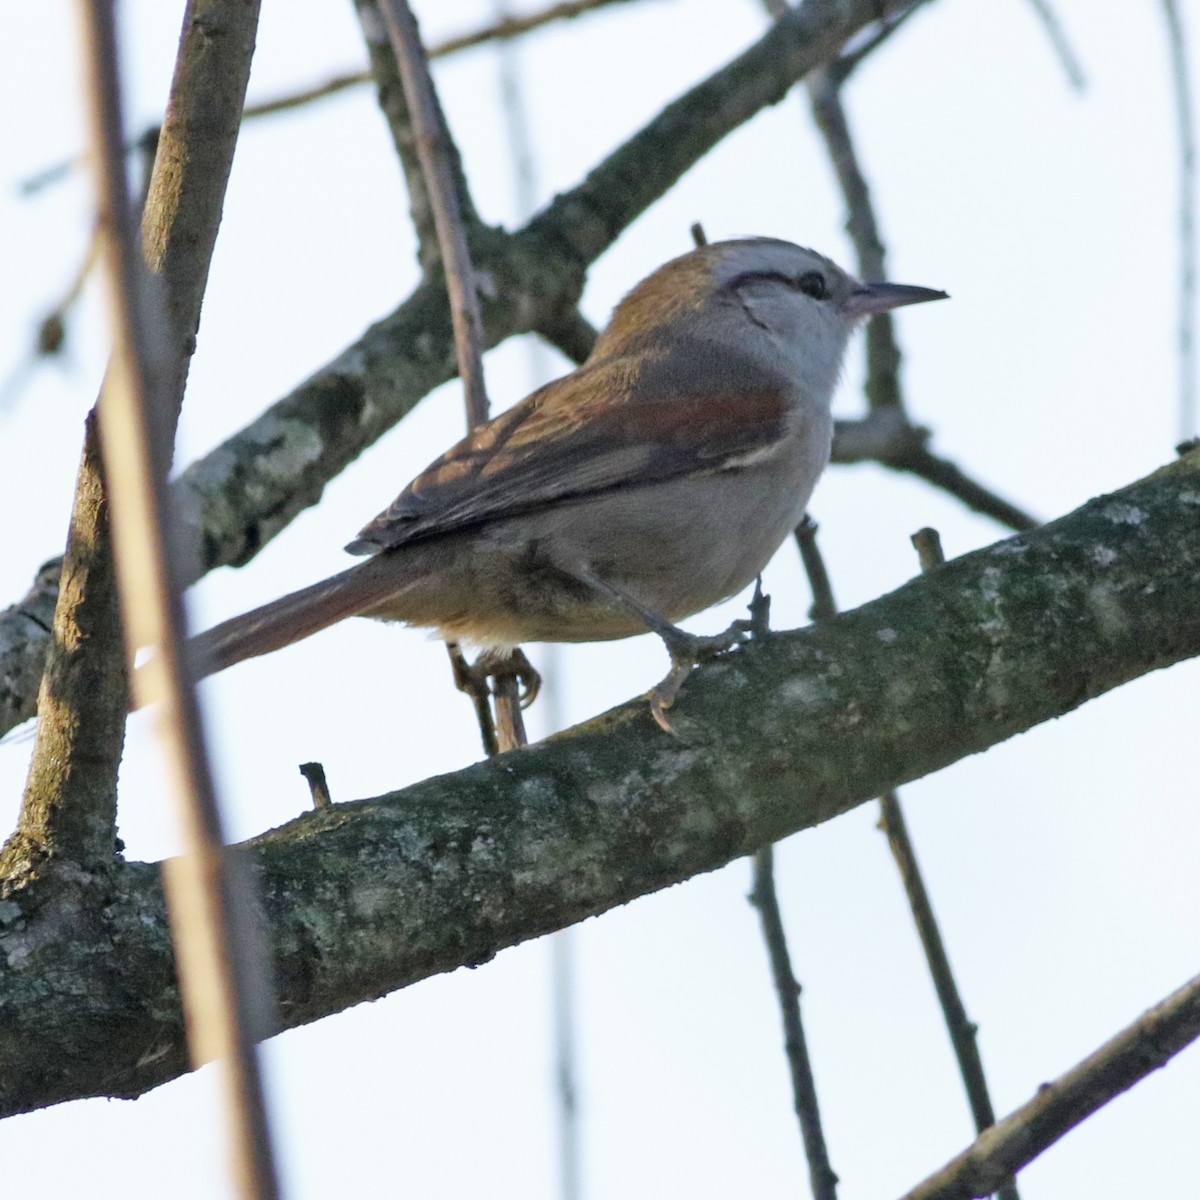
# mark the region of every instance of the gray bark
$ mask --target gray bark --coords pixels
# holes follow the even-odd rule
[[[1061,714],[1140,675],[1200,653],[1200,449],[1171,466],[1052,524],[956,560],[832,621],[737,650],[694,673],[672,713],[675,737],[658,731],[640,699],[547,742],[386,796],[325,807],[250,841],[238,851],[262,889],[284,1027],[306,1023],[439,972],[485,961],[500,950],[728,862]],[[13,860],[0,891],[0,1116],[84,1095],[137,1095],[187,1069],[158,865],[129,862],[90,875],[67,862]]]

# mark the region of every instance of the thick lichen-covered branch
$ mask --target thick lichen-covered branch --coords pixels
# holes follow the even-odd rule
[[[965,556],[835,620],[740,649],[695,672],[672,714],[676,736],[662,734],[639,699],[538,746],[385,796],[322,808],[254,840],[242,848],[265,898],[284,1025],[305,1023],[459,965],[484,962],[499,950],[728,862],[1054,717],[1145,673],[1200,653],[1200,450],[1165,469],[1052,524]],[[154,865],[130,864],[92,877],[53,865],[0,894],[0,1114],[79,1096],[137,1094],[186,1070],[165,918]]]

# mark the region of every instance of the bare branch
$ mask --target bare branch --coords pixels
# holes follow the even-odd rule
[[[846,226],[855,250],[859,278],[871,281],[883,281],[888,278],[885,260],[885,250],[867,183],[860,166],[839,91],[839,81],[828,66],[809,72],[806,82],[812,113],[823,138],[839,184],[848,215]],[[885,312],[876,316],[866,325],[865,338],[867,360],[866,397],[870,408],[904,407],[899,377],[902,356],[896,340],[892,314]]]
[[[993,1125],[995,1118],[976,1041],[976,1027],[967,1017],[915,853],[897,793],[891,789],[880,796],[880,824],[897,865],[955,1053],[977,1130]],[[837,611],[829,576],[816,538],[817,524],[807,516],[795,533],[813,596],[811,616],[814,621],[832,620]],[[919,551],[922,570],[927,572],[943,562],[939,537],[933,529],[923,529],[912,538]],[[1014,1182],[1008,1179],[999,1190],[1000,1200],[1020,1200]]]
[[[130,646],[150,645],[157,653],[149,668],[161,683],[159,731],[174,778],[186,854],[165,873],[194,1062],[216,1057],[223,1068],[227,1127],[238,1194],[251,1200],[270,1200],[278,1195],[251,1017],[269,1008],[261,977],[250,973],[244,932],[240,936],[220,826],[193,687],[183,658],[184,620],[168,534],[167,445],[162,439],[163,407],[172,401],[163,368],[171,366],[169,314],[151,293],[130,212],[121,136],[116,34],[111,0],[83,0],[82,8],[90,134],[96,172],[102,255],[114,331],[113,363],[99,404],[121,601]]]
[[[1055,1081],[1040,1086],[1034,1098],[980,1136],[971,1147],[904,1196],[902,1200],[960,1200],[990,1195],[1004,1178],[1010,1177],[1098,1109],[1161,1067],[1200,1036],[1200,977],[1194,978]]]
[[[488,404],[482,372],[483,331],[477,291],[452,159],[457,158],[438,103],[415,22],[406,0],[380,0],[380,9],[400,73],[421,167],[433,212],[434,223],[444,265],[460,377],[463,381],[469,429],[488,420]]]
[[[183,472],[175,487],[180,514],[197,554],[184,568],[189,582],[216,566],[247,562],[300,512],[318,500],[326,483],[409,411],[422,396],[453,375],[454,361],[442,290],[427,280],[395,311],[238,434]],[[504,299],[484,306],[486,345],[562,320],[578,302],[586,266],[631,221],[720,139],[765,106],[780,99],[805,71],[836,52],[852,34],[884,16],[905,11],[919,0],[807,0],[802,10],[784,18],[750,50],[670,106],[603,163],[578,187],[561,195],[521,233],[509,236],[491,232],[475,264]],[[25,655],[44,656],[46,642],[31,635],[23,618],[17,636],[0,628],[0,650],[15,643],[15,657],[0,657],[0,682],[29,676]],[[33,698],[16,696],[4,703],[0,718],[30,711]]]
[[[0,854],[0,874],[33,874],[44,860],[53,858],[95,869],[110,865],[116,853],[117,778],[124,742],[125,718],[129,706],[126,666],[100,442],[94,411],[88,416],[46,667],[39,689],[36,740],[16,830]]]
[[[418,241],[420,265],[428,273],[442,262],[435,215],[435,204],[430,194],[431,186],[424,173],[418,138],[396,55],[377,0],[355,0],[368,51],[380,106],[387,120],[408,187],[412,218]],[[446,160],[442,168],[453,182],[456,207],[464,222],[475,228],[479,223],[468,189],[457,149],[449,138],[436,92],[429,86],[427,102],[433,109],[432,124],[437,131],[438,155]]]
[[[793,970],[774,881],[774,850],[768,845],[753,856],[753,886],[749,899],[758,911],[784,1027],[786,1056],[792,1083],[794,1107],[800,1125],[814,1200],[836,1200],[838,1178],[831,1166],[823,1133],[813,1074],[800,1012],[800,988]]]
[[[127,708],[125,670],[99,443],[90,421],[79,474],[52,642],[39,702],[42,718],[16,836],[8,848],[9,855],[48,855],[89,864],[103,863],[115,854],[115,790]],[[164,124],[152,140],[157,153],[143,212],[143,249],[166,304],[171,336],[159,360],[162,409],[154,419],[164,458],[168,458],[184,389],[239,124],[257,23],[257,4],[230,4],[228,0],[192,0],[187,9]],[[142,139],[147,154],[152,142]]]
[[[812,602],[809,612],[810,619],[816,622],[829,620],[837,615],[837,607],[825,563],[816,541],[816,537],[819,527],[815,520],[806,513],[794,534],[812,594]]]
[[[563,247],[580,263],[590,263],[612,244],[616,236],[719,141],[764,106],[779,102],[809,70],[832,59],[855,32],[872,23],[897,16],[923,0],[808,0],[785,14],[748,50],[674,102],[592,171],[586,180],[571,191],[559,196],[528,228],[532,236]]]
[[[299,771],[308,783],[314,808],[322,808],[329,807],[332,802],[323,766],[320,762],[307,762],[299,765]]]
[[[921,9],[931,0],[918,0],[918,2],[891,18],[879,22],[876,26],[852,40],[845,51],[830,65],[840,83],[844,83],[858,66],[877,51]]]
[[[1140,675],[1200,653],[1200,614],[1194,600],[1200,569],[1200,450],[1119,492],[1098,498],[1057,522],[968,555],[834,620],[751,644],[695,671],[672,718],[677,737],[663,736],[639,699],[516,756],[424,782],[397,794],[312,812],[255,840],[238,852],[260,881],[269,920],[284,1026],[299,1025],[456,966],[484,962],[499,950],[732,861],[1065,712]],[[156,866],[120,863],[102,892],[70,891],[40,906],[17,887],[0,896],[0,956],[20,957],[24,969],[0,973],[0,1115],[79,1095],[134,1095],[186,1069]],[[63,982],[49,995],[44,979]]]
[[[1015,531],[1031,530],[1038,525],[1037,519],[968,476],[953,463],[932,453],[923,447],[913,448],[901,460],[887,461],[884,465],[910,472],[960,500],[969,508],[993,519]]]
[[[1199,433],[1196,397],[1197,373],[1194,333],[1197,318],[1196,283],[1198,248],[1196,230],[1196,143],[1192,112],[1190,77],[1182,19],[1174,0],[1162,0],[1163,13],[1167,28],[1180,150],[1179,211],[1179,295],[1178,340],[1180,382],[1179,405],[1179,437],[1183,442]]]
[[[1062,66],[1070,86],[1076,91],[1082,91],[1086,86],[1086,81],[1078,59],[1071,46],[1060,21],[1048,0],[1029,0],[1030,5],[1041,23],[1054,51]]]
[[[431,208],[450,302],[459,375],[463,382],[468,430],[474,429],[488,420],[489,409],[482,364],[483,329],[474,270],[457,192],[454,165],[458,159],[439,104],[415,20],[406,0],[380,0],[382,15],[401,78],[407,109],[410,115],[422,176]],[[495,735],[500,751],[526,745],[515,655],[508,655],[494,679]],[[485,747],[489,745],[491,720],[484,722],[483,709],[476,705]],[[454,663],[456,679],[460,676],[460,664]]]

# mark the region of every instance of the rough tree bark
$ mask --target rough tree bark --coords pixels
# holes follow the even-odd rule
[[[240,849],[261,887],[285,1027],[301,1024],[457,966],[484,962],[499,950],[714,868],[1061,714],[1146,672],[1200,653],[1200,453],[1199,449],[1121,492],[1098,498],[1058,522],[965,556],[835,620],[740,649],[694,673],[672,715],[676,736],[663,735],[649,718],[644,701],[633,701],[546,743],[386,796],[323,808],[252,840]],[[0,1116],[88,1095],[134,1096],[187,1069],[157,865],[127,862],[90,874],[68,863],[41,863],[0,886]]]

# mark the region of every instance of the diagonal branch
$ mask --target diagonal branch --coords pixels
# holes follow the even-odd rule
[[[982,1131],[996,1122],[976,1038],[977,1028],[967,1016],[911,840],[897,790],[888,790],[880,796],[880,825],[895,860],[947,1028],[977,1130]],[[796,538],[813,595],[812,620],[830,620],[837,612],[832,587],[816,537],[817,525],[807,518],[796,531]],[[944,564],[939,537],[933,529],[923,529],[913,537],[924,573]],[[998,1200],[1020,1200],[1014,1181],[1005,1179],[999,1186]]]
[[[30,865],[46,854],[89,865],[106,863],[115,854],[116,784],[127,707],[124,653],[112,565],[107,502],[95,425],[89,419],[51,638],[39,705],[42,718],[17,830],[5,853]],[[195,341],[201,306],[237,135],[257,26],[258,4],[213,0],[192,0],[186,11],[174,76],[142,220],[143,255],[156,278],[166,311],[168,342],[160,359],[162,410],[157,415],[156,437],[169,455]],[[22,609],[43,611],[51,595],[45,571]]]
[[[810,73],[806,82],[811,108],[817,127],[823,138],[840,187],[848,216],[846,226],[855,250],[859,278],[881,282],[887,278],[885,249],[866,179],[859,162],[841,97],[839,79],[832,67],[822,67]],[[899,378],[901,354],[895,335],[895,323],[891,313],[881,313],[868,323],[865,332],[867,359],[866,397],[870,408],[904,407]]]
[[[518,235],[486,230],[486,245],[475,248],[477,270],[489,285],[482,312],[487,346],[561,319],[578,301],[586,268],[626,226],[722,138],[768,104],[779,101],[806,71],[835,54],[851,35],[881,19],[907,11],[922,0],[810,0],[780,21],[751,49],[671,105],[594,170],[579,186],[561,195]],[[394,312],[234,437],[185,471],[175,487],[179,509],[197,552],[185,570],[192,582],[215,566],[247,562],[300,512],[317,502],[326,483],[413,408],[420,398],[453,375],[454,359],[446,302],[438,287],[426,281]],[[12,635],[0,618],[0,733],[32,714],[33,696],[6,683],[30,675],[29,658],[45,654],[45,642],[18,612],[19,633]],[[17,608],[30,609],[36,599],[31,596]]]
[[[580,185],[559,197],[528,226],[531,234],[565,250],[577,261],[587,265],[604,252],[624,229],[719,141],[765,107],[779,102],[808,71],[834,58],[848,39],[861,29],[917,6],[923,0],[808,0],[779,19],[755,45],[674,102],[594,169]]]
[[[422,182],[430,208],[451,311],[458,371],[463,386],[468,432],[487,422],[489,410],[482,363],[482,324],[477,286],[458,190],[462,173],[454,171],[459,158],[441,110],[415,20],[407,0],[381,0],[381,12],[400,77],[417,152]],[[527,744],[514,672],[496,674],[494,724],[478,689],[462,688],[473,695],[485,750],[490,753],[494,742],[500,750]],[[467,670],[457,643],[447,643],[456,680],[477,678],[477,673]]]
[[[354,0],[366,42],[380,106],[387,120],[408,187],[412,217],[418,241],[420,265],[425,272],[433,270],[441,261],[435,206],[424,168],[411,100],[407,96],[396,51],[389,36],[386,2],[381,10],[379,0]],[[436,93],[430,86],[426,102],[432,109],[434,123],[438,129],[439,156],[446,159],[441,168],[469,235],[481,224],[467,186],[458,149],[446,132],[446,122]]]
[[[835,620],[743,648],[695,671],[672,717],[678,736],[664,737],[637,700],[548,742],[387,796],[317,809],[243,847],[266,901],[284,1026],[300,1025],[456,966],[484,962],[497,951],[727,863],[1066,712],[1140,675],[1200,653],[1199,449],[1145,479],[1042,528],[965,556]],[[129,863],[101,894],[71,879],[36,905],[18,888],[0,890],[0,961],[21,961],[23,970],[0,972],[0,1115],[83,1095],[135,1095],[186,1070],[156,867]]]
[[[186,633],[170,518],[170,499],[166,481],[170,443],[163,438],[174,397],[166,368],[177,365],[170,349],[171,313],[160,299],[156,280],[145,267],[131,210],[122,146],[119,70],[113,0],[81,0],[86,96],[97,198],[96,203],[114,344],[111,363],[99,405],[106,479],[111,506],[115,569],[127,646],[150,645],[156,654],[146,670],[159,686],[158,731],[171,778],[185,853],[164,873],[181,988],[187,1010],[187,1040],[195,1063],[217,1058],[233,1179],[239,1195],[251,1200],[274,1200],[278,1192],[257,1058],[255,1017],[272,1006],[263,971],[254,969],[245,932],[250,916],[245,904],[236,903],[195,693],[183,650]],[[51,882],[35,879],[28,888],[34,895],[54,888]]]
[[[794,973],[775,884],[774,846],[766,846],[753,856],[753,884],[749,900],[758,911],[784,1028],[785,1054],[791,1076],[794,1109],[800,1126],[814,1200],[836,1200],[838,1177],[832,1168],[822,1127],[814,1077],[800,1010],[800,985]]]
[[[1163,1065],[1200,1036],[1200,976],[1188,982],[1055,1081],[1041,1086],[1034,1098],[980,1136],[966,1151],[904,1196],[902,1200],[958,1200],[988,1196],[998,1185],[1103,1106]]]

